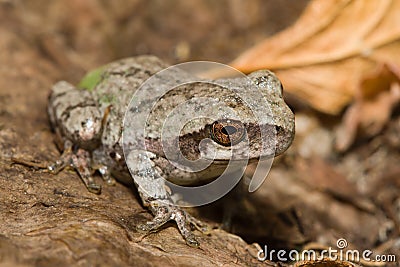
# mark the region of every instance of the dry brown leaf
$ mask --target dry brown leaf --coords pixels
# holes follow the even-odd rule
[[[291,27],[277,35],[267,39],[244,53],[231,63],[232,66],[244,72],[250,72],[257,69],[266,68],[273,69],[282,81],[287,91],[297,96],[307,102],[316,109],[329,114],[339,114],[352,100],[358,90],[365,90],[359,86],[365,75],[375,69],[382,63],[390,62],[391,64],[400,66],[400,18],[400,1],[392,0],[374,0],[366,1],[344,0],[316,0],[311,2],[297,22]]]
[[[375,70],[367,74],[361,81],[357,91],[356,91],[354,103],[347,109],[343,119],[343,123],[337,132],[336,149],[340,151],[346,150],[353,143],[359,129],[365,135],[370,137],[379,133],[389,120],[393,109],[400,101],[400,70],[397,66],[389,64],[382,64]]]

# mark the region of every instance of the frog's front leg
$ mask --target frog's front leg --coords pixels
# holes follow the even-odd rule
[[[77,152],[72,154],[71,158],[71,162],[73,167],[78,173],[85,185],[89,192],[97,194],[101,194],[101,185],[95,183],[95,182],[92,175],[93,171],[91,167],[91,156],[89,152],[83,149],[79,149],[76,151]]]
[[[47,167],[48,171],[53,174],[56,174],[63,170],[66,167],[70,165],[71,165],[72,155],[73,155],[72,148],[72,141],[71,143],[68,139],[66,142],[65,140],[63,152],[59,159],[58,159],[53,163],[48,166]]]
[[[96,184],[92,176],[93,171],[91,165],[91,154],[87,151],[83,149],[79,148],[74,153],[72,143],[68,139],[64,144],[63,152],[59,159],[54,162],[47,167],[50,173],[56,174],[64,169],[65,167],[70,166],[74,168],[78,173],[85,185],[89,192],[97,194],[101,194],[101,185]]]
[[[187,244],[194,247],[198,247],[199,243],[196,239],[191,229],[191,224],[200,227],[204,225],[199,221],[183,210],[178,206],[174,204],[170,194],[167,189],[164,178],[161,175],[161,170],[157,167],[155,165],[152,159],[156,157],[153,153],[145,151],[133,151],[128,154],[127,162],[138,189],[139,193],[144,205],[150,209],[154,216],[152,220],[137,226],[137,231],[145,232],[156,231],[167,222],[171,220],[175,221],[181,234],[184,238]]]

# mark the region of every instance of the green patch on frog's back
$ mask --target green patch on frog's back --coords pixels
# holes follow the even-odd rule
[[[108,94],[106,94],[108,93],[104,94],[100,97],[99,102],[102,104],[111,104],[115,103],[117,99],[116,99],[115,95],[114,95],[110,93]]]
[[[84,76],[80,82],[79,81],[78,87],[89,91],[92,91],[95,87],[102,79],[103,74],[106,68],[106,66],[103,66],[89,72]]]

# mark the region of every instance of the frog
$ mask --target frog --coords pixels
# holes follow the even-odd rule
[[[178,203],[179,196],[170,189],[176,186],[187,187],[201,186],[214,181],[223,174],[229,179],[233,174],[238,173],[238,180],[242,179],[244,169],[248,164],[270,158],[282,153],[291,145],[294,135],[294,114],[284,100],[282,84],[272,71],[260,70],[238,78],[209,79],[197,78],[183,70],[175,69],[160,75],[169,65],[157,57],[150,54],[116,60],[90,73],[76,86],[64,81],[60,81],[53,85],[48,102],[48,115],[62,154],[57,160],[47,166],[50,172],[56,174],[68,166],[72,166],[77,172],[90,193],[101,194],[102,186],[95,181],[94,171],[98,171],[107,184],[114,185],[116,179],[125,183],[135,184],[143,204],[154,216],[152,220],[136,225],[137,230],[145,233],[156,231],[168,221],[175,221],[180,233],[188,245],[198,247],[200,243],[192,230],[191,225],[203,229],[204,224],[186,211]],[[220,101],[229,108],[229,112],[213,105]],[[245,107],[245,102],[254,101],[251,109]],[[190,117],[201,112],[205,113],[192,121]],[[172,88],[159,93],[158,88]],[[268,112],[263,111],[263,103],[268,106]],[[260,114],[256,121],[253,112]],[[190,103],[187,109],[182,103]],[[244,99],[255,92],[250,99]],[[185,167],[185,161],[191,163]],[[147,129],[140,129],[140,124]],[[152,109],[145,109],[146,105]]]

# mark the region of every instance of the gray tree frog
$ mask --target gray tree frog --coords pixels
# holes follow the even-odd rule
[[[51,172],[56,173],[68,165],[72,165],[82,179],[89,191],[95,193],[101,193],[101,186],[94,181],[92,174],[97,169],[108,184],[114,184],[114,178],[126,181],[135,181],[144,205],[149,208],[154,215],[154,219],[138,226],[140,231],[154,231],[170,219],[176,221],[179,231],[190,246],[198,246],[199,244],[190,228],[190,224],[198,225],[201,223],[174,204],[173,195],[164,181],[169,181],[179,185],[190,186],[209,182],[221,175],[232,158],[239,161],[246,157],[251,162],[266,157],[272,157],[285,151],[291,144],[294,134],[294,115],[283,100],[281,83],[272,72],[265,70],[252,73],[246,78],[236,78],[222,80],[217,83],[206,82],[186,83],[167,92],[157,102],[152,98],[154,93],[149,89],[143,93],[139,106],[148,101],[156,102],[150,114],[141,114],[141,108],[127,109],[132,97],[136,91],[147,79],[168,66],[155,56],[139,56],[110,63],[84,78],[80,86],[76,87],[64,81],[55,84],[49,97],[48,114],[58,139],[62,141],[63,153],[55,163],[48,167]],[[191,101],[198,113],[206,107],[201,102],[204,97],[220,100],[239,116],[230,117],[229,113],[211,109],[212,113],[184,124],[176,133],[176,137],[166,138],[165,142],[179,148],[178,153],[165,151],[161,137],[163,127],[173,127],[188,120],[185,108],[178,112],[173,112],[181,103]],[[271,108],[260,121],[255,121],[249,109],[244,108],[243,101],[234,93],[248,87],[249,78],[262,94],[257,95],[258,101],[265,101]],[[195,162],[200,158],[209,159],[210,163],[200,171],[189,171],[176,165],[182,158]],[[184,72],[176,71],[169,76],[164,76],[149,85],[154,88],[167,85],[171,81],[185,80],[190,75]],[[146,132],[135,128],[136,122],[124,124],[124,118],[127,111],[134,119],[146,115]],[[144,144],[124,152],[124,146],[134,145],[139,137],[144,140]],[[165,119],[172,116],[171,126],[164,124]],[[271,129],[266,135],[259,134],[266,129]],[[259,108],[256,102],[252,108]],[[93,82],[92,75],[97,76]],[[235,88],[230,91],[225,88]]]

